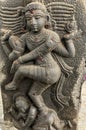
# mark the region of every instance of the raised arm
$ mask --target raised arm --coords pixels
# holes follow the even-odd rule
[[[68,39],[65,39],[67,51],[68,51],[69,55],[68,57],[75,57],[75,53],[76,53],[74,44],[72,39],[66,40]]]
[[[20,37],[14,36],[12,35],[9,39],[9,44],[11,47],[13,51],[9,54],[9,58],[12,62],[13,61],[19,57],[24,53],[25,49],[25,43],[24,36],[23,36],[19,38]]]
[[[74,57],[75,56],[75,47],[74,47],[73,40],[71,39],[70,40],[67,40],[65,39],[66,47],[65,46],[63,47],[63,45],[61,45],[62,43],[60,43],[60,45],[59,45],[60,47],[58,47],[54,49],[54,52],[56,52],[59,55],[63,57]],[[61,47],[62,46],[62,47]]]
[[[1,29],[0,32],[0,39],[2,48],[7,57],[8,57],[11,52],[11,51],[7,45],[9,44],[8,40],[11,35],[12,35],[12,31],[11,30]]]
[[[12,61],[16,59],[23,54],[25,46],[25,43],[24,36],[23,34],[20,38],[16,36],[14,36],[11,30],[1,29],[1,35],[2,33],[0,40],[1,38],[1,42],[2,48],[5,53],[9,59],[10,60]]]
[[[59,55],[63,57],[74,57],[75,55],[75,46],[74,48],[73,37],[75,37],[71,35],[73,34],[68,34],[64,36],[64,41],[66,45],[64,46],[59,37],[60,36],[58,36],[60,43],[59,45],[58,43],[58,47],[54,49],[54,53],[55,52]]]

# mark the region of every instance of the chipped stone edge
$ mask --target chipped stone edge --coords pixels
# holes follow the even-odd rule
[[[85,60],[86,59],[82,58],[79,68],[77,68],[77,72],[79,75],[78,79],[75,84],[72,92],[72,96],[75,109],[75,110],[79,111],[80,106],[81,102],[80,98],[81,94],[81,90],[82,82],[81,83],[82,79],[85,65]]]

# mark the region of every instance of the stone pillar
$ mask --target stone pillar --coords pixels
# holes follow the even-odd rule
[[[78,126],[77,130],[86,130],[86,81],[85,81],[82,86],[81,99],[81,106],[79,114],[78,122]]]
[[[3,106],[2,97],[1,92],[1,88],[0,86],[0,130],[2,130],[2,125],[1,124],[3,124],[4,120],[4,119]]]

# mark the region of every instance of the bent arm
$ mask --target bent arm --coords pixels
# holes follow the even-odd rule
[[[9,39],[9,45],[11,46],[12,50],[13,51],[9,54],[9,58],[12,62],[13,61],[19,57],[24,53],[25,47],[25,42],[23,37],[19,38],[20,37],[14,36],[12,35]]]
[[[55,52],[59,55],[63,57],[75,57],[75,48],[73,42],[73,40],[69,39],[71,40],[67,40],[65,41],[66,43],[66,47],[65,47],[62,45],[61,44],[63,43],[59,44],[62,46],[61,47],[55,48],[54,51]]]
[[[60,42],[61,43],[57,45],[59,46],[56,48],[55,48],[54,52],[55,52],[59,55],[63,57],[74,57],[75,55],[75,49],[73,41],[74,33],[72,33],[64,35],[64,37],[65,47],[60,40],[59,36],[57,35]],[[72,37],[72,35],[73,35],[73,36]],[[55,35],[55,37],[56,37],[56,36]]]
[[[6,41],[1,41],[1,45],[3,50],[7,57],[8,57],[11,52],[11,51],[8,47],[6,43],[8,42]]]
[[[20,114],[15,111],[15,109],[12,109],[12,111],[10,111],[11,116],[16,120],[19,120],[20,118]]]
[[[75,49],[75,47],[72,39],[68,39],[70,40],[66,40],[66,46],[69,53],[69,57],[75,57],[75,52],[76,54]]]
[[[54,52],[61,56],[65,57],[69,57],[69,52],[68,51],[60,41],[60,45],[58,45],[58,47],[53,50]]]
[[[29,53],[24,55],[19,58],[19,62],[21,63],[25,63],[25,62],[34,60],[38,58],[39,57],[43,57],[48,53],[55,49],[56,48],[58,44],[57,43],[52,41],[51,39],[49,42],[44,43],[30,52]]]
[[[37,114],[37,111],[35,107],[33,106],[31,106],[29,110],[28,116],[26,121],[25,122],[25,126],[28,126],[26,125],[31,126],[35,119]]]
[[[69,56],[72,55],[72,50],[74,50],[74,45],[73,47],[72,45],[73,48],[71,49],[70,48],[72,43],[73,45],[72,41],[70,45],[70,42],[68,41],[69,42],[66,50],[65,46],[61,43],[59,36],[55,34],[55,36],[53,38],[49,39],[48,40],[46,43],[44,43],[38,47],[33,50],[29,53],[22,56],[18,59],[20,63],[25,63],[25,62],[34,60],[38,58],[39,57],[43,57],[48,53],[52,51],[54,51],[61,56],[67,57],[71,57]],[[71,52],[69,51],[71,50]]]

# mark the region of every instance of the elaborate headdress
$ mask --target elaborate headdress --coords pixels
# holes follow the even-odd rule
[[[39,2],[32,2],[28,4],[27,5],[25,8],[25,14],[29,13],[28,12],[28,11],[32,13],[34,9],[35,10],[41,10],[45,15],[47,19],[45,27],[47,28],[51,28],[51,21],[52,21],[50,16],[45,5],[43,3]]]
[[[27,5],[25,8],[25,13],[29,11],[36,10],[42,10],[45,14],[47,11],[47,10],[44,4],[39,2],[30,2],[32,3],[28,4]]]

